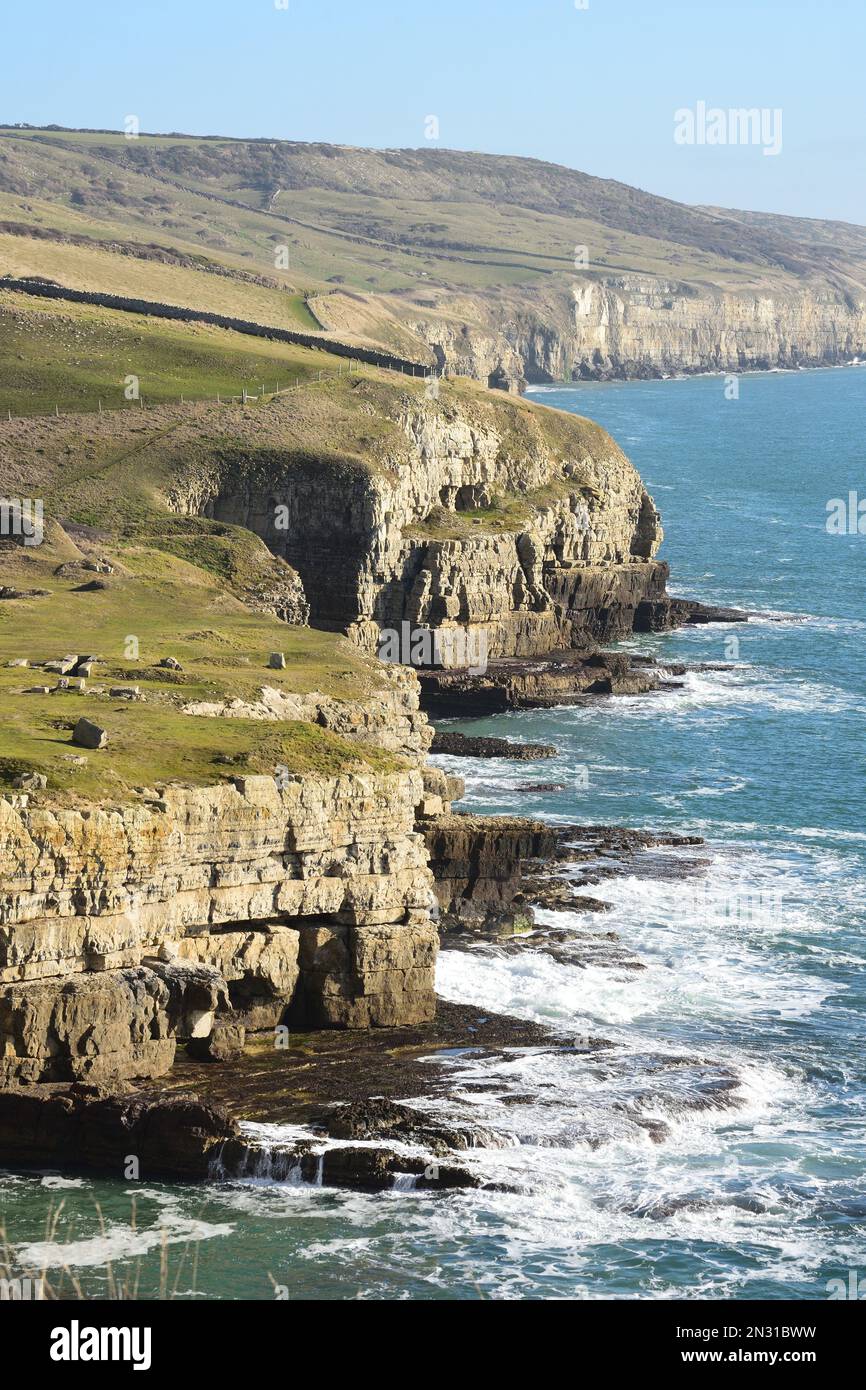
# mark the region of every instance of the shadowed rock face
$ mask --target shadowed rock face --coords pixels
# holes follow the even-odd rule
[[[440,817],[427,828],[425,835],[443,926],[482,922],[510,910],[522,887],[522,874],[527,863],[551,855],[557,846],[556,833],[542,823],[515,817],[477,817],[453,815]]]
[[[167,1176],[185,1179],[204,1179],[225,1143],[238,1133],[238,1126],[216,1107],[201,1103],[195,1096],[153,1102],[135,1096],[109,1095],[90,1085],[59,1088],[47,1086],[0,1092],[0,1145],[6,1161],[19,1166],[38,1166],[62,1160],[67,1167],[80,1167],[122,1175],[130,1154],[138,1158],[141,1175]]]

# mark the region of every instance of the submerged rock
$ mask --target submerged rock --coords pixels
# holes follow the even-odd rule
[[[440,1156],[460,1149],[508,1147],[509,1142],[485,1127],[468,1125],[432,1117],[417,1109],[380,1097],[347,1104],[323,1113],[315,1122],[330,1138],[352,1140],[398,1139],[404,1142],[419,1145]]]

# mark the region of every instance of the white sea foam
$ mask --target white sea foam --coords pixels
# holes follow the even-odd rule
[[[111,1222],[92,1236],[66,1241],[60,1239],[22,1244],[15,1247],[16,1261],[21,1268],[43,1270],[101,1268],[107,1264],[144,1256],[164,1245],[184,1245],[233,1234],[234,1228],[232,1224],[208,1222],[182,1212],[180,1197],[161,1198],[161,1209],[158,1222],[146,1227],[133,1228],[131,1224]],[[144,1192],[136,1192],[138,1199],[144,1196]]]

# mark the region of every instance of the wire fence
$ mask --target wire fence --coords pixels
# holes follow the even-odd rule
[[[281,395],[310,384],[356,374],[361,366],[397,373],[430,383],[438,380],[441,374],[433,364],[427,366],[377,349],[348,344],[339,340],[232,318],[211,312],[97,292],[77,290],[37,278],[19,278],[0,275],[0,288],[48,299],[90,304],[159,319],[206,323],[270,341],[280,341],[344,358],[347,368],[340,364],[336,372],[310,372],[283,387],[278,381],[274,391],[267,392],[263,383],[256,394],[244,387],[240,395],[218,393],[214,396],[189,396],[181,394],[178,401],[164,397],[153,402],[153,406],[215,402],[219,404],[245,403],[267,395]],[[114,409],[146,408],[138,377],[131,373],[126,379],[123,402],[116,407],[98,398],[96,406],[77,405],[63,408],[56,402],[53,411],[28,411],[15,414],[10,406],[6,408],[7,421],[76,414],[103,413]]]
[[[61,418],[68,415],[91,414],[101,415],[121,411],[208,403],[220,405],[245,404],[266,398],[287,395],[317,384],[360,374],[361,367],[367,365],[349,360],[345,369],[340,365],[336,372],[320,371],[296,377],[285,385],[278,382],[270,389],[265,383],[259,383],[251,389],[244,387],[239,394],[223,393],[200,395],[182,393],[177,397],[163,397],[146,401],[139,388],[117,405],[105,398],[97,398],[97,405],[84,404],[68,406],[55,403],[54,410],[36,410],[16,413],[8,406],[6,412],[7,423],[23,420],[53,418]],[[427,377],[404,373],[424,382],[428,391],[437,391],[440,378],[433,368]],[[398,370],[394,368],[379,368],[379,370]]]

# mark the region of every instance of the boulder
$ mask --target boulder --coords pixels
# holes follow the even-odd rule
[[[38,791],[47,789],[47,777],[42,774],[34,772],[27,772],[21,774],[14,779],[13,786],[19,789],[29,791]]]
[[[107,731],[89,720],[82,717],[78,721],[73,732],[72,741],[79,746],[91,749],[100,749],[106,746],[108,739]]]
[[[215,1019],[212,1031],[206,1038],[191,1038],[187,1044],[187,1053],[198,1061],[220,1063],[239,1060],[244,1055],[245,1037],[244,1025],[231,1017],[219,1017]]]

